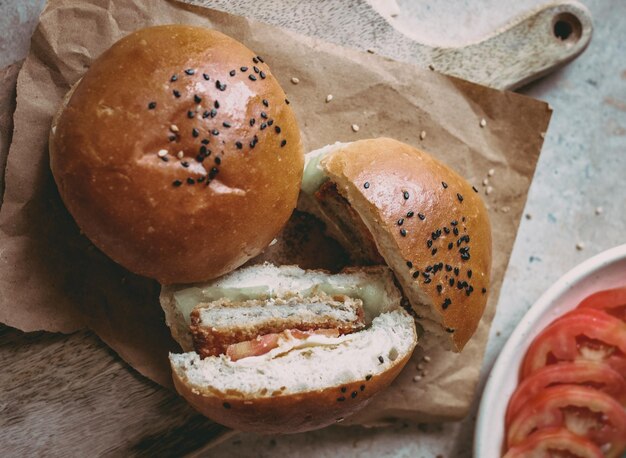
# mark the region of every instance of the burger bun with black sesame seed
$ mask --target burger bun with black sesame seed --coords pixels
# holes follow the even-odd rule
[[[266,264],[242,268],[212,282],[189,286],[170,286],[162,289],[161,300],[171,331],[186,352],[181,354],[170,354],[174,383],[178,392],[197,410],[212,420],[238,430],[262,433],[294,433],[317,429],[341,421],[367,405],[373,396],[387,387],[397,376],[408,361],[417,343],[417,332],[414,319],[401,305],[402,296],[395,285],[391,271],[383,266],[352,268],[336,275],[321,271],[306,271],[294,266],[276,266]],[[236,355],[229,349],[204,357],[204,350],[216,349],[212,336],[257,347],[278,334],[267,334],[268,329],[280,333],[280,341],[258,354]],[[354,329],[334,334],[326,334],[337,325],[340,310],[328,311],[337,301],[363,310]],[[290,311],[298,310],[298,306],[308,308],[310,313],[299,313],[296,318]],[[296,337],[294,328],[309,330],[310,335]],[[309,323],[317,323],[319,333],[306,327]],[[248,340],[256,332],[260,333],[258,339]]]
[[[426,332],[424,339],[436,339],[447,349],[460,352],[476,330],[486,305],[490,283],[492,243],[490,223],[484,203],[474,188],[454,170],[419,149],[389,138],[379,138],[331,145],[307,154],[298,208],[318,216],[326,225],[328,232],[354,254],[353,259],[359,263],[379,263],[379,256],[390,267],[415,313],[416,320]]]
[[[165,284],[197,282],[217,277],[233,270],[261,252],[281,230],[295,208],[302,174],[303,155],[297,122],[280,86],[263,59],[232,38],[210,29],[180,25],[166,25],[139,30],[118,41],[93,62],[81,80],[73,87],[53,121],[50,139],[50,164],[61,198],[83,233],[108,256],[132,272],[156,279]]]

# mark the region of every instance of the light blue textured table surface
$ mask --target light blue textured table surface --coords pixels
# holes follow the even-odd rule
[[[574,62],[520,91],[549,102],[554,112],[532,186],[503,287],[485,359],[480,387],[504,342],[522,316],[539,296],[562,274],[588,257],[626,241],[626,2],[619,0],[588,0],[584,2],[594,17],[594,35],[587,51]],[[303,456],[308,457],[363,456],[379,457],[390,456],[470,456],[475,415],[471,414],[465,421],[456,424],[411,426],[376,430],[337,427],[311,433],[271,438],[241,434],[206,453],[212,456],[229,457],[252,456]],[[382,1],[381,11],[395,11],[399,14],[391,20],[399,30],[409,30],[417,41],[447,45],[473,41],[508,22],[513,16],[543,2],[532,0],[513,1],[443,0],[420,1],[400,0],[396,11],[394,3]],[[365,25],[354,19],[355,11],[365,11],[363,2],[302,2],[291,11],[276,0],[258,3],[248,14],[347,45],[357,31],[349,28],[353,23],[362,37]],[[0,0],[0,68],[26,55],[30,34],[43,0]],[[314,12],[322,3],[333,4],[333,14],[303,22],[292,21],[301,9]],[[219,0],[210,4],[238,14],[244,11],[247,2]],[[393,56],[393,32],[386,30],[386,53]],[[497,171],[488,183],[497,194],[499,182]],[[365,49],[381,43],[360,43]]]

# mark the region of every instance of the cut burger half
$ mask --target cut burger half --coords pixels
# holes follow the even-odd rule
[[[316,216],[325,223],[328,235],[335,238],[351,253],[353,262],[364,265],[385,263],[392,269],[420,324],[431,338],[437,338],[448,349],[460,352],[476,330],[486,305],[490,283],[491,255],[491,231],[487,210],[476,190],[456,172],[426,153],[389,137],[330,145],[305,155],[305,168],[298,208]]]
[[[187,352],[170,356],[175,386],[180,394],[201,413],[217,422],[239,430],[266,433],[291,433],[317,429],[342,420],[365,406],[372,397],[391,383],[409,359],[417,343],[417,332],[414,319],[401,305],[402,296],[388,267],[359,267],[335,275],[320,271],[306,271],[294,266],[276,266],[265,264],[243,268],[210,283],[188,287],[163,287],[161,302],[173,334]]]

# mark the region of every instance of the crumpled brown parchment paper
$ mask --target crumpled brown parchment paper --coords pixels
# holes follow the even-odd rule
[[[14,131],[6,168],[4,201],[0,211],[0,321],[26,331],[44,330],[68,333],[88,326],[136,370],[164,386],[171,386],[167,352],[176,348],[165,325],[158,301],[159,284],[132,274],[106,258],[82,236],[60,200],[48,164],[47,142],[51,119],[67,90],[89,67],[90,63],[116,40],[141,27],[170,23],[184,23],[215,28],[241,41],[257,53],[263,55],[288,94],[300,122],[307,151],[334,142],[381,136],[393,137],[422,148],[453,167],[480,189],[489,168],[498,171],[491,181],[494,191],[485,199],[490,207],[494,239],[493,282],[488,307],[477,333],[461,354],[444,353],[426,340],[391,388],[375,399],[365,411],[350,419],[350,423],[382,424],[394,418],[427,421],[459,419],[466,414],[474,394],[483,355],[500,288],[551,112],[547,104],[518,94],[498,91],[370,54],[364,54],[239,17],[174,1],[132,0],[50,0],[41,18],[18,80]],[[295,216],[281,241],[262,258],[336,269],[343,262],[332,258],[338,247],[320,236],[318,227],[302,215]],[[417,382],[413,380],[424,354],[431,358],[426,375]],[[301,81],[296,86],[289,81],[293,76]],[[328,94],[334,95],[331,103],[325,102]],[[352,130],[351,124],[359,125],[358,133]]]

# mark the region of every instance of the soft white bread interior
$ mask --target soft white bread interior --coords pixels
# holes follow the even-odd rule
[[[416,148],[389,138],[380,138],[347,143],[337,143],[309,153],[305,157],[305,167],[299,203],[299,210],[307,211],[322,219],[330,236],[335,237],[348,250],[353,250],[354,240],[361,246],[372,239],[378,253],[392,270],[416,314],[419,323],[428,334],[428,338],[439,340],[445,348],[460,352],[476,329],[486,304],[490,278],[491,260],[491,231],[487,211],[475,188],[449,167]],[[362,260],[364,252],[360,248],[356,260]],[[355,222],[355,213],[360,220]]]

